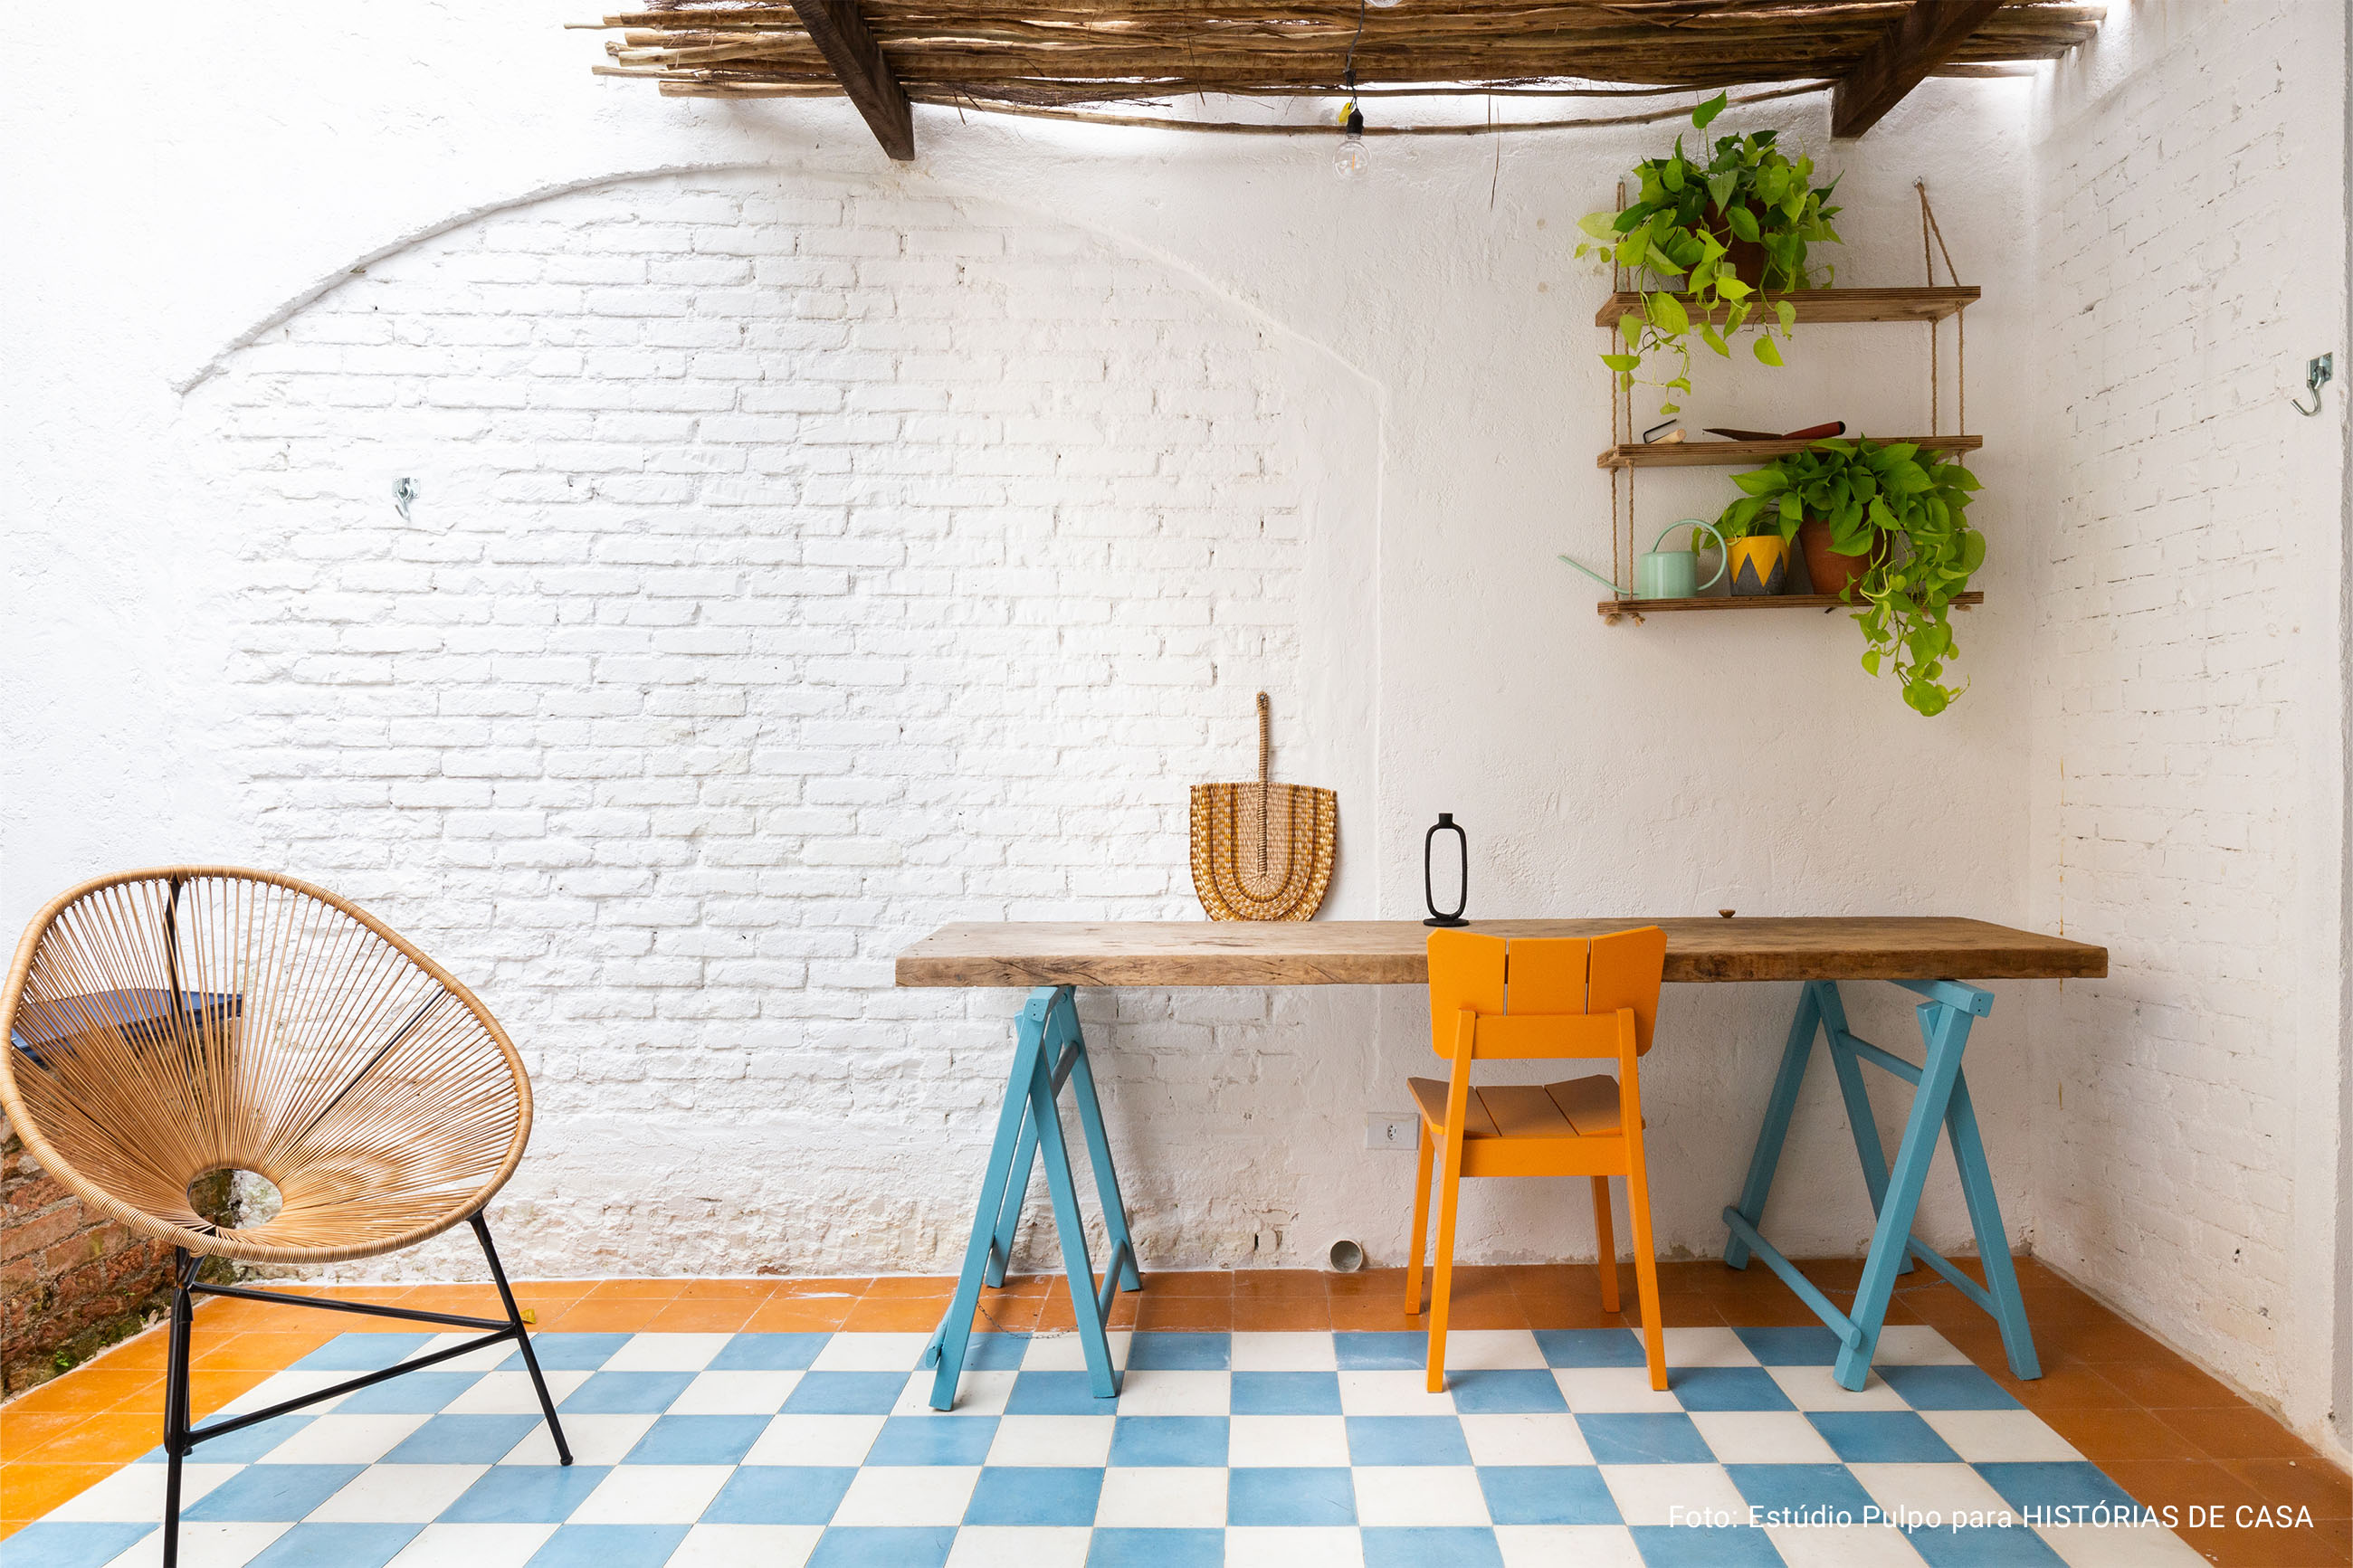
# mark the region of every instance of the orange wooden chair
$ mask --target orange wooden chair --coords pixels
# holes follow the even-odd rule
[[[1584,939],[1504,940],[1467,931],[1436,930],[1427,941],[1433,1050],[1451,1063],[1449,1080],[1409,1079],[1421,1120],[1407,1312],[1422,1310],[1422,1274],[1433,1163],[1440,1176],[1440,1214],[1427,1362],[1429,1389],[1442,1392],[1459,1184],[1464,1176],[1588,1176],[1591,1183],[1604,1310],[1617,1311],[1620,1300],[1608,1176],[1627,1179],[1639,1298],[1651,1386],[1667,1387],[1641,1130],[1638,1060],[1651,1047],[1666,947],[1662,929],[1648,927]],[[1614,1057],[1619,1075],[1596,1074],[1541,1086],[1473,1088],[1470,1075],[1474,1059]]]

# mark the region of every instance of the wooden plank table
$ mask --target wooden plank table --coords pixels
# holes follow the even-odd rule
[[[947,924],[897,956],[895,984],[913,988],[1063,985],[1156,987],[1427,984],[1426,927],[1418,921],[1279,922],[1013,922]],[[2077,978],[2105,975],[2106,951],[2095,946],[1954,916],[1752,918],[1650,917],[1475,921],[1466,929],[1504,937],[1578,937],[1655,923],[1669,935],[1664,978],[1670,983],[1848,980]]]
[[[1834,1375],[1847,1388],[1862,1388],[1897,1275],[1925,1261],[1997,1319],[2013,1372],[2026,1379],[2040,1372],[1961,1061],[1972,1021],[1990,1014],[1992,994],[1962,980],[2104,977],[2108,955],[2101,947],[1959,917],[1697,917],[1554,919],[1472,922],[1471,929],[1505,937],[1584,936],[1655,923],[1668,933],[1664,979],[1675,983],[1793,981],[1803,986],[1739,1203],[1725,1207],[1727,1264],[1744,1268],[1752,1254],[1767,1262],[1824,1321],[1839,1342]],[[1015,1058],[957,1289],[923,1363],[936,1369],[931,1404],[952,1407],[982,1284],[1001,1284],[1035,1158],[1041,1156],[1074,1305],[1092,1384],[1100,1397],[1118,1392],[1105,1325],[1115,1293],[1142,1282],[1075,1009],[1076,986],[1186,987],[1314,984],[1426,984],[1425,929],[1419,921],[1280,922],[1001,922],[945,925],[898,955],[895,978],[900,986],[1033,988],[1017,1024]],[[1757,1231],[1817,1034],[1828,1046],[1878,1222],[1851,1313],[1839,1310]],[[1950,1140],[1988,1282],[1983,1287],[1910,1232],[1940,1129]],[[1916,993],[1925,1058],[1917,1064],[1853,1036],[1847,1026],[1841,981],[1888,981]],[[1087,1248],[1057,1100],[1069,1082],[1093,1169],[1111,1250],[1099,1283]],[[1878,1133],[1861,1069],[1866,1062],[1915,1085],[1914,1103],[1892,1168]]]

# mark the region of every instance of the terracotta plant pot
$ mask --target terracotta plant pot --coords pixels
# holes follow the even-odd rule
[[[1838,595],[1861,580],[1873,565],[1886,558],[1887,542],[1882,535],[1868,554],[1859,556],[1841,553],[1831,548],[1832,533],[1828,521],[1809,520],[1801,523],[1797,535],[1814,594]]]
[[[1728,557],[1731,574],[1730,592],[1736,596],[1778,595],[1786,591],[1790,545],[1777,534],[1736,538],[1729,542]]]
[[[1725,261],[1736,278],[1755,288],[1765,289],[1767,270],[1771,264],[1770,255],[1761,242],[1743,240],[1735,237],[1719,218],[1703,225],[1703,229],[1725,247]],[[1787,289],[1787,280],[1776,279],[1773,291]]]

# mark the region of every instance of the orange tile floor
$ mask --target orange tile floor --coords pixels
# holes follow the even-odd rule
[[[2212,1562],[2233,1568],[2341,1568],[2353,1560],[2353,1480],[2255,1407],[2029,1258],[2020,1268],[2045,1376],[2030,1383],[2010,1377],[1991,1321],[1926,1269],[1899,1289],[1888,1321],[1931,1324],[2146,1506],[2258,1504],[2309,1509],[2316,1530],[2184,1529],[2179,1532]],[[520,1282],[516,1293],[542,1330],[565,1331],[929,1331],[943,1316],[953,1280],[926,1277],[822,1279],[617,1279]],[[158,1443],[165,1345],[159,1328],[0,1407],[0,1538],[22,1527]],[[1347,1274],[1266,1270],[1147,1274],[1145,1291],[1119,1299],[1114,1326],[1198,1331],[1400,1330],[1424,1326],[1402,1312],[1402,1270]],[[401,1322],[216,1299],[199,1307],[191,1396],[196,1415],[209,1413],[342,1331],[409,1331]],[[1601,1312],[1590,1265],[1458,1269],[1455,1327],[1557,1329],[1639,1326],[1632,1314]],[[1672,1327],[1804,1324],[1815,1321],[1785,1286],[1762,1267],[1736,1273],[1714,1261],[1661,1265],[1664,1319]],[[1071,1300],[1060,1276],[1031,1276],[984,1295],[983,1310],[997,1328],[1014,1332],[1071,1327]],[[496,1300],[487,1285],[342,1288],[332,1294],[454,1311],[496,1314]],[[1861,1263],[1840,1259],[1801,1266],[1840,1306],[1847,1306]],[[1631,1268],[1622,1269],[1624,1302],[1634,1303]]]

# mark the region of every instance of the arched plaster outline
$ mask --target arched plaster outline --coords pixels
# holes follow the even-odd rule
[[[359,254],[291,295],[226,341],[191,372],[170,384],[182,396],[226,369],[229,360],[363,269],[419,244],[498,214],[610,185],[684,174],[773,172],[852,189],[870,189],[870,184],[835,171],[811,171],[768,160],[733,160],[668,164],[602,174],[534,187],[476,205],[403,233],[379,246]],[[1011,200],[1001,194],[928,175],[906,175],[900,181],[902,189],[922,180],[958,197],[1068,226],[1134,254],[1147,256],[1172,271],[1190,279],[1203,291],[1265,328],[1329,360],[1371,392],[1385,426],[1388,413],[1387,385],[1328,345],[1276,317],[1267,308],[1181,257],[1127,234],[1040,205]]]

